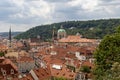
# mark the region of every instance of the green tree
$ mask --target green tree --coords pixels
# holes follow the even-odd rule
[[[5,53],[4,52],[0,52],[0,57],[4,56]]]
[[[86,73],[90,73],[91,71],[90,67],[88,66],[82,66],[80,69],[80,71]]]
[[[96,63],[95,61],[96,67],[94,71],[95,76],[95,80],[106,80],[104,79],[107,74],[108,76],[107,72],[109,72],[112,67],[112,65],[116,62],[120,62],[120,27],[118,27],[118,28],[114,34],[105,36],[103,40],[101,42],[99,46],[94,54],[95,59],[96,57]],[[111,76],[113,75],[112,73]]]
[[[104,75],[104,76],[101,77],[105,80],[120,80],[120,63],[119,62],[115,62],[115,64],[114,62],[110,70],[106,71]]]
[[[66,30],[68,35],[74,35],[78,32],[84,36],[82,37],[91,38],[103,38],[104,35],[114,33],[114,29],[116,25],[117,26],[120,25],[120,19],[110,19],[106,20],[102,19],[104,20],[98,20],[82,21],[68,21],[59,23],[55,23],[46,25],[37,26],[28,30],[29,31],[24,32],[20,34],[15,37],[17,39],[25,39],[32,38],[36,38],[38,34],[41,38],[40,39],[44,40],[53,38],[52,37],[52,33],[54,25],[56,27],[55,32],[56,34],[57,32],[57,31],[60,27],[62,24],[65,30]],[[73,29],[70,28],[73,27]]]

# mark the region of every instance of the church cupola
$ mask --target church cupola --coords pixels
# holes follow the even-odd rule
[[[57,39],[65,38],[66,37],[66,33],[65,28],[64,30],[62,24],[61,27],[58,31],[57,34]]]

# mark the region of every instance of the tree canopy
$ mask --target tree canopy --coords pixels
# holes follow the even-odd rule
[[[68,35],[74,35],[78,32],[83,35],[83,37],[89,38],[93,38],[100,39],[107,34],[115,33],[114,32],[114,28],[119,25],[120,25],[120,19],[110,19],[104,20],[106,19],[100,19],[102,20],[97,20],[81,21],[69,21],[57,23],[50,24],[46,25],[42,25],[34,27],[23,33],[22,33],[15,37],[15,38],[20,39],[36,37],[39,35],[40,36],[42,40],[50,39],[52,38],[52,34],[53,28],[54,28],[56,33],[58,32],[56,31],[60,28],[61,24],[66,31]],[[54,27],[55,26],[55,29]]]
[[[109,35],[105,36],[103,40],[101,42],[99,46],[94,54],[94,56],[96,59],[96,64],[95,62],[96,66],[94,73],[96,78],[96,80],[105,80],[104,78],[107,76],[111,76],[115,75],[110,73],[112,73],[111,68],[113,67],[112,65],[117,62],[118,63],[120,63],[120,27],[118,27],[118,28],[114,34]],[[111,79],[110,79],[108,80],[113,80]],[[119,78],[120,80],[120,77]]]
[[[90,73],[91,71],[90,67],[88,66],[81,66],[80,71],[86,73]]]
[[[5,53],[4,52],[0,52],[0,57],[4,56]]]

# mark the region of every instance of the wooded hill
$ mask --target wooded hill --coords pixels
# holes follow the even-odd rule
[[[42,38],[40,39],[46,40],[50,40],[52,36],[52,32],[55,25],[55,30],[57,34],[57,30],[60,28],[61,24],[67,32],[68,35],[72,35],[70,34],[74,35],[78,32],[84,36],[82,37],[91,38],[100,39],[104,37],[104,35],[109,34],[111,34],[115,32],[116,31],[114,31],[116,27],[120,25],[120,19],[102,19],[100,20],[96,20],[80,21],[69,21],[57,23],[50,24],[46,25],[42,25],[38,26],[32,28],[27,31],[20,34],[15,37],[17,39],[23,39],[30,38],[34,37],[34,38],[38,36],[38,35]]]
[[[9,32],[0,32],[0,36],[6,38],[10,37],[9,36]],[[11,32],[12,37],[16,36],[21,33],[23,32]]]

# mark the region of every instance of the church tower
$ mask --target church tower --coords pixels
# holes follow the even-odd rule
[[[11,28],[10,26],[9,33],[9,47],[11,47],[12,38],[11,35]]]
[[[8,45],[10,49],[12,46],[12,37],[11,30],[11,26],[9,30],[8,37],[9,42]]]
[[[65,38],[67,34],[66,33],[65,28],[64,30],[62,24],[61,27],[58,31],[57,34],[57,38],[58,40],[62,38]]]
[[[52,41],[53,41],[57,40],[57,35],[56,28],[57,27],[53,26],[52,35]]]
[[[12,37],[11,27],[10,27],[8,35],[8,52],[12,52],[13,50]]]

